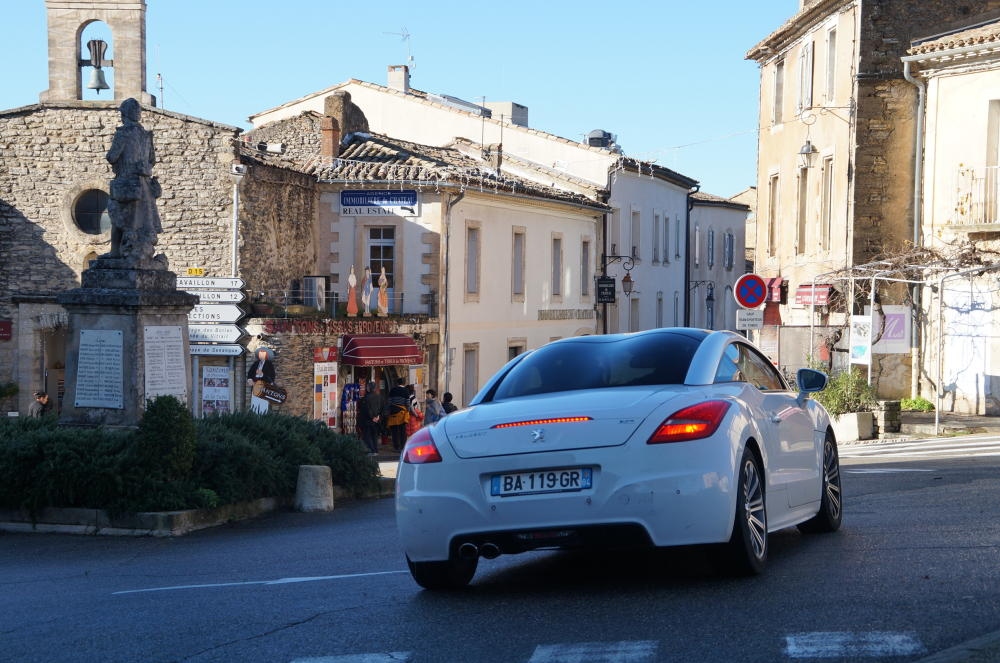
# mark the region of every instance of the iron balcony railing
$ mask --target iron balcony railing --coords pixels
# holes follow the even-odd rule
[[[1000,224],[1000,166],[976,168],[959,166],[956,189],[957,199],[952,224],[972,226]]]

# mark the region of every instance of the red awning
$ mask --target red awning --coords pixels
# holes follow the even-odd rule
[[[785,280],[781,277],[776,277],[772,278],[766,278],[764,279],[767,289],[767,293],[765,302],[770,302],[781,303],[782,299],[781,295],[782,291],[782,285]]]
[[[422,352],[411,337],[399,334],[388,335],[369,335],[343,336],[343,343],[340,355],[340,361],[344,364],[358,366],[374,366],[417,365],[423,362]]]
[[[810,305],[823,306],[828,304],[831,293],[833,289],[832,285],[826,284],[818,284],[814,286],[810,284],[808,285],[801,285],[796,289],[795,303],[802,305]]]

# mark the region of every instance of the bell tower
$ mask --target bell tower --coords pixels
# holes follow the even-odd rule
[[[83,73],[85,68],[93,68],[92,88],[96,89],[104,79],[103,69],[110,68],[114,74],[113,96],[108,97],[117,102],[133,97],[145,105],[155,106],[156,99],[146,91],[146,0],[46,0],[49,72],[49,89],[40,94],[40,102],[58,102],[83,100]],[[86,26],[100,20],[107,25],[112,35],[110,45],[96,39],[88,44],[81,43]],[[105,59],[109,46],[111,58]]]

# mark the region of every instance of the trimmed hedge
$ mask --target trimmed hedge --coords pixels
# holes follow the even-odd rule
[[[180,401],[167,395],[148,402],[143,420],[137,430],[123,430],[59,427],[55,417],[0,419],[0,508],[26,508],[33,514],[43,507],[85,507],[120,513],[207,508],[265,497],[288,497],[295,494],[299,464],[330,465],[334,483],[358,497],[378,486],[378,467],[358,438],[335,433],[320,422],[281,414],[231,413],[194,420]]]

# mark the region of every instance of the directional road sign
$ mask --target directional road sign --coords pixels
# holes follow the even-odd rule
[[[199,296],[201,303],[237,303],[245,300],[245,293],[239,290],[209,290],[187,289],[186,292]]]
[[[208,344],[191,344],[189,353],[190,355],[211,356],[238,356],[243,354],[244,350],[243,346],[235,344],[209,345]]]
[[[236,322],[244,316],[244,311],[234,304],[196,304],[188,315],[189,322],[208,322],[225,323]]]
[[[177,277],[177,288],[185,290],[193,288],[216,289],[233,289],[238,290],[244,288],[245,282],[240,278],[204,277]]]
[[[759,276],[755,274],[745,274],[738,278],[734,286],[734,296],[737,302],[743,307],[752,309],[757,307],[764,303],[767,293],[767,286],[763,279]]]
[[[244,329],[234,324],[190,324],[188,330],[189,341],[193,343],[198,342],[233,343],[237,341],[247,333]]]

